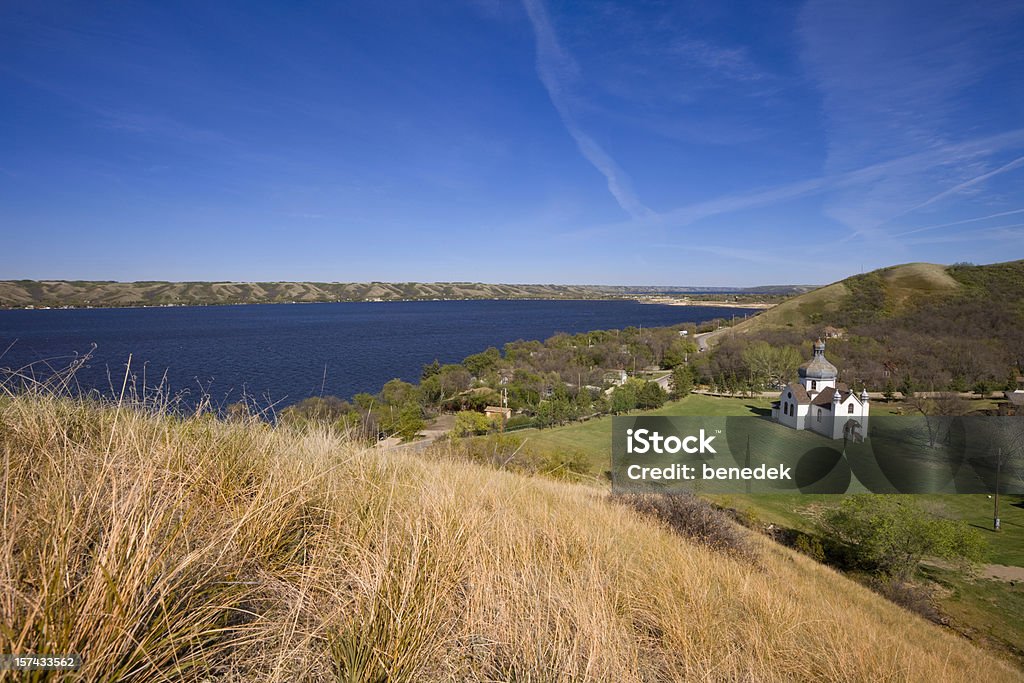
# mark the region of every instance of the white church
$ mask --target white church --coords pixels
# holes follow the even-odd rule
[[[869,399],[866,388],[857,396],[847,385],[837,382],[838,372],[836,367],[826,359],[824,354],[825,344],[820,338],[814,345],[813,357],[798,368],[799,381],[789,383],[781,392],[778,401],[772,403],[772,418],[781,424],[794,429],[807,429],[831,439],[845,438],[851,441],[860,442],[866,437],[868,425]]]

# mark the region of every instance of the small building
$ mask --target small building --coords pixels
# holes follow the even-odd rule
[[[1024,390],[1020,389],[1018,389],[1011,391],[1004,391],[1004,398],[1017,408],[1024,406]]]
[[[512,412],[510,408],[498,406],[486,406],[484,410],[485,416],[491,420],[496,422],[500,421],[505,422],[512,417]]]
[[[866,388],[858,395],[845,384],[838,381],[838,369],[824,356],[825,344],[820,338],[815,344],[812,358],[798,368],[798,381],[789,383],[781,390],[779,400],[772,403],[772,419],[789,428],[810,430],[831,439],[843,438],[858,442],[863,440],[867,434],[869,410],[869,398]]]
[[[605,382],[614,386],[620,386],[626,382],[628,378],[627,370],[621,369],[616,370],[610,370],[605,372],[603,378]]]

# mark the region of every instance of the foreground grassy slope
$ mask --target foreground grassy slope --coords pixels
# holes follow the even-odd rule
[[[810,560],[752,535],[758,561],[740,561],[697,546],[611,502],[598,490],[475,467],[437,454],[431,459],[359,449],[327,433],[292,434],[256,424],[230,425],[207,419],[174,420],[50,399],[0,399],[4,508],[0,560],[0,646],[6,652],[81,652],[85,662],[79,680],[610,680],[621,681],[684,680],[972,680],[981,669],[991,681],[1021,680],[1018,672],[960,639],[910,614]]]

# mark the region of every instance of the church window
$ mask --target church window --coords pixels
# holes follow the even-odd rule
[[[817,381],[813,380],[811,382],[811,390],[814,391],[816,390],[816,382]]]
[[[854,412],[854,405],[851,403],[848,407],[848,414],[853,414]]]
[[[817,421],[820,422],[821,422],[822,414],[822,410],[823,409],[819,408],[817,410]]]

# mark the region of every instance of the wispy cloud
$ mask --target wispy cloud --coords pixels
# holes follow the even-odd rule
[[[947,198],[964,192],[998,175],[1011,171],[1024,165],[1024,156],[1020,156],[1010,162],[999,167],[992,171],[978,175],[960,183],[951,188],[941,192],[914,206],[898,214],[903,215],[923,208]]]
[[[670,230],[684,228],[705,219],[818,195],[833,195],[846,192],[866,194],[893,176],[914,175],[953,159],[962,164],[1010,149],[1024,147],[1024,128],[994,135],[941,146],[849,170],[738,193],[734,193],[621,222],[567,233],[566,237],[592,236],[619,232],[661,228]],[[858,235],[889,239],[906,233],[887,235],[878,232],[877,224],[848,234],[842,241],[846,242]],[[981,183],[988,177],[1017,168],[1016,161],[974,179],[974,183]],[[971,222],[1013,214],[1019,211],[1007,211],[967,221]]]
[[[582,129],[573,116],[570,104],[572,98],[571,91],[573,83],[578,77],[578,66],[561,45],[546,10],[541,0],[523,0],[535,36],[537,71],[553,105],[566,129],[576,143],[582,155],[605,177],[609,191],[623,210],[635,218],[653,215],[652,211],[637,198],[627,175],[597,141]]]
[[[920,227],[895,234],[897,237],[945,228],[989,220],[995,218],[1024,213],[1024,208],[995,213],[968,219]]]
[[[1006,242],[1018,242],[1024,234],[1024,223],[1018,223],[1009,225],[997,226],[980,230],[975,230],[968,233],[959,233],[950,235],[917,237],[904,240],[903,244],[916,246],[921,245],[999,240]]]
[[[690,252],[706,253],[719,257],[743,262],[778,266],[792,264],[790,251],[788,247],[781,253],[772,253],[763,249],[753,249],[702,243],[689,243],[663,243],[650,245],[652,249],[673,249]]]
[[[766,77],[765,72],[751,60],[747,50],[741,47],[728,47],[712,43],[706,40],[691,38],[683,38],[673,42],[670,46],[670,52],[681,57],[689,62],[700,66],[713,72],[718,77],[743,82],[759,81]]]
[[[883,156],[911,157],[947,148],[967,130],[999,130],[991,123],[996,120],[969,90],[1015,54],[1015,36],[1006,28],[1022,6],[996,0],[983,6],[942,3],[941,9],[926,1],[895,3],[884,0],[867,0],[854,4],[822,0],[810,0],[803,6],[798,25],[804,67],[821,94],[827,149],[825,170],[832,175],[870,164]],[[994,152],[957,154],[955,149],[930,165],[893,166],[873,184],[855,185],[829,196],[823,208],[825,215],[848,227],[856,236],[885,237],[884,225],[956,195],[979,189],[987,180],[1018,167],[1022,161],[1001,162]]]

